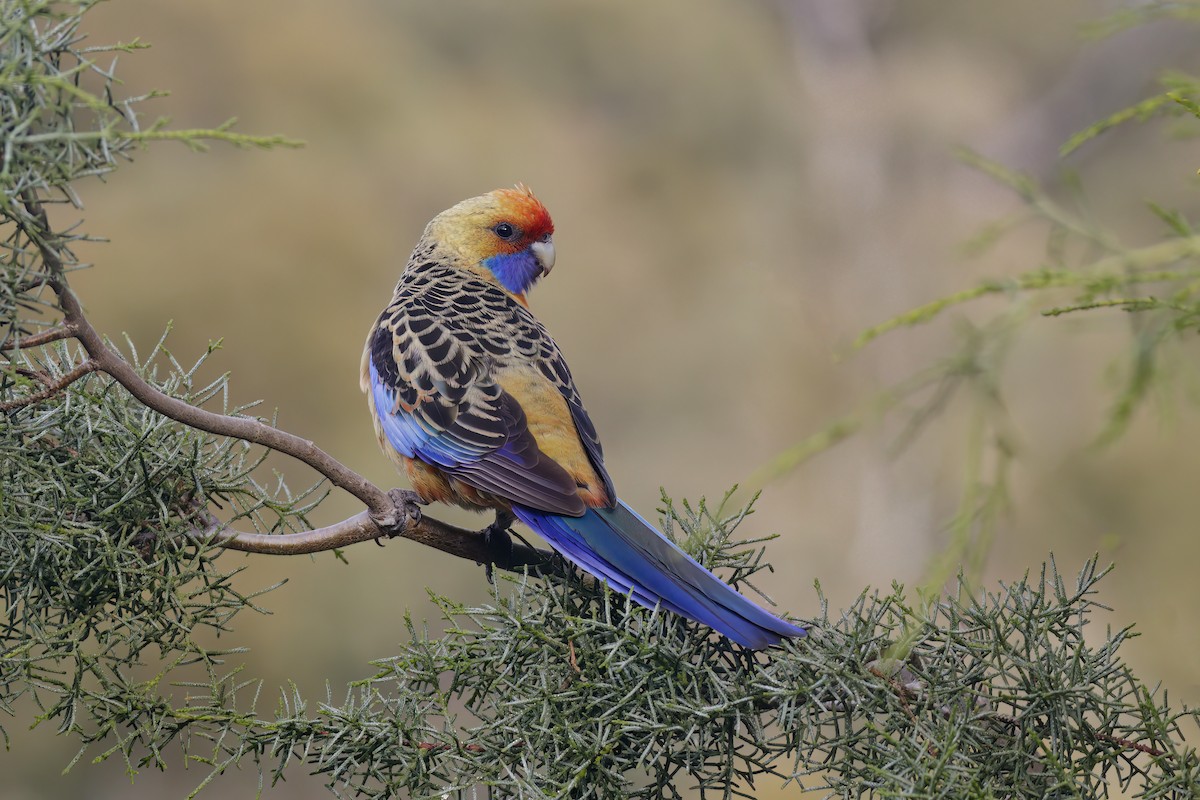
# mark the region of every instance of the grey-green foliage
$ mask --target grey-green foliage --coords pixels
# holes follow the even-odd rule
[[[206,630],[226,630],[233,615],[254,605],[229,583],[235,568],[216,565],[214,550],[175,547],[173,537],[205,524],[199,512],[220,503],[229,517],[248,517],[264,528],[303,526],[303,498],[291,498],[284,487],[260,488],[251,475],[262,457],[241,442],[224,440],[174,423],[137,402],[105,375],[91,374],[41,402],[0,411],[0,597],[6,613],[0,624],[0,711],[11,717],[18,707],[86,744],[105,740],[115,751],[152,761],[179,726],[155,679],[186,663],[202,664],[215,685],[220,655],[195,643]],[[0,2],[0,279],[0,403],[12,404],[39,392],[78,365],[86,356],[77,344],[63,340],[24,350],[18,340],[49,329],[60,320],[38,244],[40,222],[28,200],[73,201],[72,182],[108,172],[147,134],[166,135],[161,126],[139,131],[133,109],[139,99],[115,100],[110,71],[98,62],[130,47],[82,49],[79,22],[92,3],[4,2]],[[160,340],[142,360],[129,342],[126,356],[153,385],[191,402],[225,404],[223,378],[205,386],[194,383],[196,368],[179,365]],[[68,245],[82,233],[59,234],[54,243],[68,271],[75,266]],[[194,131],[194,142],[226,134]],[[8,726],[0,715],[0,731],[8,742]]]
[[[1116,654],[1126,631],[1090,648],[1082,638],[1099,576],[1090,562],[1076,580],[1063,580],[1052,566],[997,592],[974,599],[965,591],[925,608],[908,606],[902,589],[862,595],[848,610],[830,615],[824,604],[809,637],[765,655],[748,653],[673,615],[655,615],[583,583],[548,588],[517,581],[485,608],[464,608],[439,597],[450,631],[436,638],[414,629],[412,643],[342,705],[324,705],[307,731],[291,719],[270,741],[275,753],[302,753],[348,795],[435,797],[451,788],[487,785],[500,797],[682,797],[686,787],[700,786],[705,797],[755,796],[756,781],[770,774],[846,797],[969,798],[1107,797],[1121,785],[1148,797],[1192,798],[1200,783],[1196,751],[1177,745],[1183,712],[1169,710],[1164,693],[1142,685]],[[701,507],[666,513],[694,541],[702,541],[701,557],[741,582],[761,566],[761,550],[734,545],[728,538],[740,517],[717,521]],[[907,635],[912,647],[902,659],[890,655],[895,642]],[[1159,751],[1154,757],[1129,746],[1132,741]]]
[[[173,423],[136,402],[109,379],[92,376],[50,400],[8,413],[0,421],[0,587],[6,614],[0,626],[0,708],[12,713],[13,703],[24,696],[36,706],[40,718],[88,743],[113,733],[123,748],[157,751],[154,715],[167,709],[149,675],[130,667],[143,662],[154,666],[150,674],[196,660],[215,669],[219,654],[195,643],[205,630],[224,631],[235,613],[253,605],[229,583],[235,568],[215,565],[216,551],[171,545],[172,537],[205,524],[198,516],[200,498],[233,506],[237,515],[256,514],[272,497],[254,486],[250,473],[260,459],[241,442],[224,441]],[[201,401],[220,386],[191,391],[189,371],[178,370],[159,386],[182,397]],[[43,358],[38,363],[54,376],[62,367]],[[72,360],[60,347],[59,361]]]
[[[808,637],[766,654],[752,654],[675,615],[652,613],[583,580],[548,585],[514,578],[502,579],[491,604],[470,609],[438,596],[448,629],[435,637],[409,621],[410,642],[397,656],[377,662],[378,673],[349,690],[345,698],[313,705],[294,691],[283,692],[272,716],[261,713],[257,687],[248,683],[249,706],[237,711],[228,696],[200,693],[166,719],[186,721],[184,751],[220,767],[255,764],[274,780],[300,767],[324,775],[339,797],[602,797],[677,798],[696,785],[709,797],[752,797],[767,775],[848,797],[963,798],[1192,798],[1200,788],[1200,758],[1182,742],[1184,728],[1197,722],[1195,712],[1169,708],[1165,691],[1142,684],[1118,655],[1128,631],[1115,632],[1091,647],[1083,639],[1100,577],[1093,560],[1072,580],[1062,578],[1053,565],[996,592],[975,596],[965,588],[928,606],[912,606],[899,585],[885,593],[864,593],[847,611],[831,614],[823,603]],[[702,504],[677,511],[668,504],[666,514],[703,560],[741,584],[763,567],[763,550],[729,538],[744,514],[719,521]]]
[[[243,443],[215,438],[150,412],[104,374],[90,374],[37,402],[21,403],[52,386],[86,358],[70,339],[17,348],[20,339],[54,329],[60,317],[41,244],[52,247],[69,271],[76,266],[68,248],[82,230],[44,232],[35,201],[72,203],[77,181],[111,171],[147,139],[263,145],[281,142],[216,130],[180,132],[137,123],[138,98],[120,98],[111,74],[115,56],[137,47],[85,48],[78,26],[93,3],[0,0],[0,408],[0,653],[0,711],[24,727],[31,716],[81,743],[80,753],[164,769],[172,752],[212,768],[203,786],[233,765],[257,766],[268,781],[298,770],[316,771],[345,796],[676,797],[698,784],[706,796],[752,796],[765,775],[783,776],[846,797],[1103,797],[1121,787],[1147,799],[1196,797],[1200,781],[1196,751],[1181,744],[1184,724],[1195,724],[1195,713],[1168,706],[1165,692],[1142,685],[1118,656],[1126,631],[1083,641],[1098,574],[1093,562],[1071,583],[1050,568],[989,595],[966,589],[931,604],[910,605],[902,589],[864,595],[845,612],[817,614],[810,637],[766,654],[751,654],[674,615],[650,613],[581,579],[555,583],[505,578],[488,608],[464,608],[438,597],[450,629],[436,637],[410,622],[411,642],[340,700],[308,701],[292,688],[277,692],[239,671],[237,653],[204,646],[204,632],[225,632],[256,600],[234,590],[220,551],[188,544],[186,533],[207,524],[209,510],[277,533],[304,526],[307,498],[255,483],[259,455]],[[764,550],[729,539],[743,515],[668,506],[664,518],[700,559],[740,584],[764,566]],[[889,324],[915,323],[982,294],[1075,287],[1082,305],[1136,288],[1145,275],[1127,267],[1160,263],[1147,255],[1113,270],[1054,269],[954,296]],[[899,389],[885,410],[906,392],[968,376],[991,398],[1001,335],[1021,318],[1015,314],[971,335],[964,354]],[[143,377],[169,394],[228,411],[224,378],[203,386],[160,342],[140,357],[128,341],[122,348]],[[964,497],[962,552],[987,550],[975,526],[1002,490]],[[1032,209],[1067,231],[1073,224],[1026,182],[1000,174],[1026,196]],[[841,422],[802,452],[824,448],[862,422]],[[941,390],[913,428],[932,417],[948,394]],[[1179,217],[1163,212],[1182,240],[1193,235]],[[1156,276],[1164,282],[1187,280],[1186,265]]]

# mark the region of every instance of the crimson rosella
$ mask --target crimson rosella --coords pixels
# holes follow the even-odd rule
[[[525,292],[554,266],[553,223],[545,208],[526,187],[520,185],[463,201],[435,217],[426,227],[395,289],[394,296],[369,331],[361,365],[361,387],[366,394],[381,447],[405,471],[421,501],[454,503],[474,510],[495,509],[498,518],[489,531],[501,534],[518,518],[568,560],[648,608],[659,606],[711,627],[744,647],[764,648],[806,631],[761,609],[696,562],[618,498],[604,466],[601,445],[558,346],[528,309]]]

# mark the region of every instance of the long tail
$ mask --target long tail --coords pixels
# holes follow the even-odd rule
[[[630,593],[636,602],[650,608],[658,605],[710,627],[743,646],[758,649],[778,644],[782,638],[805,636],[805,630],[772,615],[737,592],[699,564],[623,503],[612,509],[592,509],[580,518],[555,515],[514,505],[513,512],[567,559],[622,593]]]

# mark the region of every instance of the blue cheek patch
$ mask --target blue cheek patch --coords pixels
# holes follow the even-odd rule
[[[528,248],[515,253],[497,255],[482,261],[507,290],[516,294],[524,294],[540,275],[541,267],[532,251]]]

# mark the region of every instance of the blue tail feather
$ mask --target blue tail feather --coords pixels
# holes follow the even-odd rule
[[[784,638],[806,635],[804,630],[769,613],[737,592],[699,564],[623,503],[611,509],[590,509],[581,517],[561,516],[514,505],[513,512],[567,559],[647,607],[658,605],[686,617],[705,624],[743,646],[758,649],[777,644]]]

